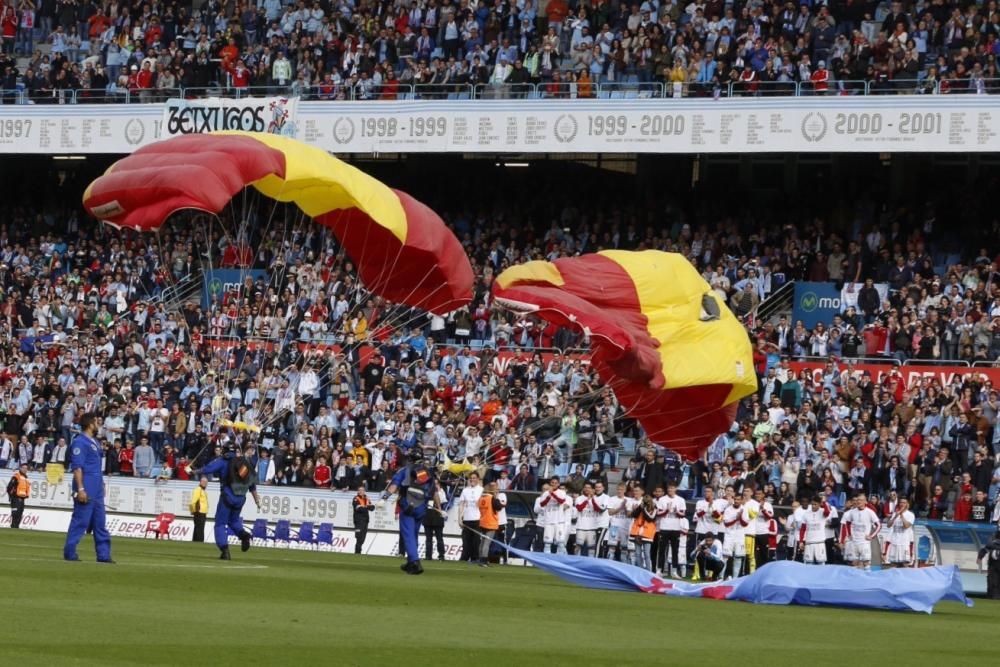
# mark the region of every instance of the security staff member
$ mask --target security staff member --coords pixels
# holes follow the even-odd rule
[[[355,547],[355,554],[361,554],[363,546],[367,536],[370,514],[375,508],[366,494],[365,486],[362,484],[358,486],[356,495],[352,501],[353,513],[353,518],[356,542]]]
[[[93,533],[98,563],[112,563],[110,535],[107,530],[104,501],[104,484],[101,468],[104,453],[95,438],[99,425],[98,417],[93,413],[85,413],[79,418],[80,434],[73,439],[70,454],[70,466],[73,476],[72,486],[74,503],[72,516],[64,548],[64,559],[68,561],[78,561],[77,546],[87,531]]]
[[[209,504],[206,488],[207,489],[208,481],[207,477],[202,476],[199,482],[199,486],[194,489],[189,504],[189,509],[192,513],[194,525],[193,538],[193,542],[205,542],[204,534]]]
[[[1000,530],[994,534],[992,540],[978,552],[977,565],[981,566],[984,559],[987,561],[987,595],[993,599],[1000,599]]]
[[[407,452],[408,464],[397,472],[382,496],[382,503],[392,494],[398,491],[399,527],[407,560],[400,568],[406,573],[417,575],[424,571],[420,563],[418,540],[420,526],[429,504],[433,504],[433,511],[440,511],[440,504],[437,496],[434,492],[435,477],[432,468],[425,465],[423,451],[419,446],[415,446]]]
[[[220,560],[231,560],[228,542],[227,527],[240,539],[242,552],[249,551],[251,544],[251,533],[244,528],[241,516],[242,509],[245,504],[247,493],[251,494],[259,511],[260,500],[256,490],[256,457],[252,454],[237,454],[234,446],[230,444],[223,456],[212,461],[201,471],[205,475],[219,475],[221,483],[221,491],[214,522],[215,543],[220,550]]]
[[[30,483],[28,479],[28,464],[21,464],[19,470],[14,473],[8,485],[7,490],[10,500],[11,506],[11,527],[15,529],[19,528],[25,508],[25,503],[30,494]]]

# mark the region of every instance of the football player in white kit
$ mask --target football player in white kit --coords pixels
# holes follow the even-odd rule
[[[867,498],[864,493],[860,493],[850,502],[849,509],[845,512],[841,522],[841,543],[844,549],[845,560],[855,568],[869,570],[871,558],[871,542],[879,532],[881,524],[876,514],[867,506]]]
[[[746,529],[749,523],[742,505],[742,497],[733,495],[732,501],[723,513],[723,522],[725,533],[723,544],[723,555],[727,560],[727,570],[728,576],[738,576],[742,569],[746,553],[746,545],[745,541]]]
[[[715,500],[714,491],[711,487],[707,487],[704,493],[706,497],[696,502],[694,515],[696,544],[700,544],[705,539],[705,535],[710,532],[715,533],[719,525],[712,519],[712,505]]]
[[[824,504],[819,496],[815,496],[812,500],[809,508],[805,510],[799,530],[799,540],[803,547],[803,561],[808,564],[825,564],[827,559],[826,548],[826,530],[831,512],[829,506]]]
[[[581,494],[575,500],[575,509],[577,513],[576,536],[577,534],[575,549],[577,555],[595,557],[597,556],[598,543],[598,533],[600,529],[600,517],[607,514],[607,507],[606,500],[597,496],[594,488],[589,482],[585,482]]]
[[[769,561],[769,551],[771,540],[772,525],[774,520],[774,512],[772,503],[766,498],[763,489],[758,488],[755,492],[755,500],[759,509],[754,523],[755,545],[755,568],[759,568]]]
[[[793,500],[790,513],[779,520],[785,528],[785,553],[784,558],[787,560],[799,560],[799,530],[801,526],[804,515],[804,510],[797,500]]]
[[[690,530],[690,521],[685,517],[680,519],[680,536],[679,541],[680,545],[678,557],[678,573],[681,578],[687,578],[688,574],[687,567],[687,561],[688,541]]]
[[[630,547],[630,531],[632,520],[631,515],[636,506],[636,500],[626,497],[626,487],[625,483],[619,483],[616,488],[616,496],[608,500],[608,511],[606,515],[609,520],[609,529],[607,535],[607,557],[617,561],[623,561],[623,554],[625,558],[624,562],[631,563],[633,559],[627,553]]]
[[[915,516],[908,508],[908,501],[904,498],[900,498],[896,507],[895,512],[886,519],[885,524],[889,531],[889,540],[885,548],[885,556],[882,561],[891,567],[912,567],[914,563],[914,534],[913,527],[915,520]]]
[[[610,499],[606,492],[604,483],[600,481],[596,481],[594,487],[594,495],[597,500],[599,505],[603,507],[604,511],[600,512],[597,523],[597,534],[596,536],[597,544],[594,555],[596,557],[606,557],[607,551],[607,535],[610,524],[610,516],[608,512],[608,508]]]
[[[560,489],[560,478],[553,476],[537,501],[544,517],[543,540],[545,553],[551,553],[554,546],[556,553],[566,554],[566,543],[568,536],[568,528],[570,520],[571,506],[570,498],[564,490]]]

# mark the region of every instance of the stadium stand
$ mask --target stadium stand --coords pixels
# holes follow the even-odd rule
[[[1000,401],[991,377],[1000,352],[1000,294],[995,224],[948,227],[985,204],[988,188],[967,193],[962,210],[948,210],[949,194],[896,209],[876,191],[859,193],[847,215],[840,201],[783,200],[783,210],[726,208],[708,198],[677,202],[665,194],[607,198],[611,181],[599,173],[570,195],[541,179],[530,188],[499,177],[468,178],[465,187],[483,199],[457,197],[452,185],[424,181],[426,201],[442,212],[464,243],[478,275],[474,304],[442,319],[395,308],[367,295],[332,237],[299,215],[254,197],[236,197],[232,210],[217,220],[181,213],[166,232],[148,235],[122,233],[81,218],[71,202],[59,213],[18,203],[32,193],[12,194],[2,210],[5,224],[0,243],[0,429],[2,466],[64,464],[75,416],[94,409],[101,414],[106,474],[186,478],[185,465],[200,466],[226,438],[255,443],[263,452],[259,474],[263,484],[345,489],[361,483],[380,491],[408,448],[419,443],[442,461],[468,461],[511,490],[536,491],[545,477],[558,473],[572,490],[588,479],[651,487],[674,480],[686,499],[754,486],[784,507],[818,493],[840,508],[846,495],[864,491],[880,514],[890,510],[894,498],[909,497],[921,517],[996,521]],[[760,391],[741,403],[736,422],[699,461],[688,463],[651,444],[588,367],[587,340],[579,334],[499,311],[488,302],[489,284],[501,269],[529,258],[552,258],[611,248],[660,248],[684,254],[744,320],[754,344]],[[781,295],[799,281],[857,287],[857,305],[809,326],[794,320]],[[205,273],[223,268],[240,276],[201,300]],[[260,426],[260,435],[219,426],[225,420]],[[271,220],[267,225],[247,225],[234,235],[232,219]],[[935,365],[945,363],[948,373],[923,372]],[[79,189],[59,195],[78,203]]]
[[[662,2],[486,0],[391,0],[192,2],[65,0],[4,0],[0,20],[3,43],[1,90],[4,103],[103,102],[155,102],[178,96],[281,94],[317,100],[528,98],[643,98],[673,96],[736,96],[997,93],[1000,89],[996,58],[1000,50],[1000,16],[995,2],[833,0],[829,2]]]

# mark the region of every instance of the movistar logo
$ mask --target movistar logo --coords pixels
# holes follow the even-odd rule
[[[802,311],[808,313],[813,312],[819,309],[828,310],[839,310],[841,306],[841,301],[840,297],[820,297],[813,291],[804,292],[799,301],[799,306]]]
[[[806,292],[802,297],[800,303],[801,308],[806,312],[811,312],[815,310],[818,304],[819,300],[817,296],[814,292]]]

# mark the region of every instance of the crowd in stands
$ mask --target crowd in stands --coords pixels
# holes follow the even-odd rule
[[[997,389],[972,372],[905,386],[896,375],[842,375],[852,357],[996,360],[1000,354],[1000,287],[997,283],[996,223],[965,227],[965,237],[949,232],[931,204],[895,210],[860,199],[844,224],[819,219],[787,225],[766,213],[739,220],[656,200],[628,205],[582,194],[577,201],[525,210],[523,201],[500,200],[494,209],[468,207],[443,193],[440,209],[465,245],[477,276],[472,304],[443,318],[394,307],[365,291],[330,233],[306,219],[257,199],[217,221],[182,213],[160,233],[143,235],[105,228],[74,214],[59,219],[22,209],[6,209],[0,244],[0,466],[64,464],[77,415],[97,411],[107,475],[186,479],[188,466],[199,468],[227,441],[258,447],[260,483],[347,490],[363,483],[378,492],[415,445],[446,466],[467,461],[503,490],[539,491],[557,474],[573,493],[589,478],[611,492],[619,478],[649,495],[670,481],[686,499],[758,491],[777,508],[809,503],[817,493],[834,509],[863,492],[879,513],[891,512],[899,499],[908,498],[919,517],[994,522],[1000,481]],[[674,250],[687,256],[741,317],[788,279],[889,283],[886,300],[860,295],[859,306],[809,330],[785,317],[767,322],[747,318],[760,390],[741,402],[732,431],[721,435],[700,461],[687,462],[648,441],[587,364],[587,340],[579,334],[491,307],[490,282],[502,269],[530,258],[551,258],[609,248]],[[200,285],[205,271],[225,264],[243,272],[241,283],[206,303],[177,296],[183,283]],[[805,356],[829,361],[824,373],[794,373],[788,364]],[[524,356],[494,363],[505,347]]]
[[[1,88],[9,92],[22,85],[30,98],[40,102],[67,89],[141,93],[144,100],[162,99],[182,88],[197,96],[210,87],[267,89],[322,99],[393,99],[413,85],[422,85],[429,96],[481,85],[522,93],[530,83],[552,96],[595,97],[598,84],[628,84],[669,95],[829,93],[873,92],[980,93],[999,90],[996,58],[1000,50],[1000,15],[996,0],[962,3],[952,0],[832,0],[828,2],[737,1],[499,0],[209,0],[202,2],[143,0],[3,0],[0,20],[3,48]],[[50,47],[48,54],[37,49],[42,42]]]

